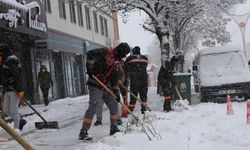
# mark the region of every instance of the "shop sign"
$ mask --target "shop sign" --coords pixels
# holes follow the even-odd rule
[[[40,14],[41,16],[41,9],[39,3],[35,2],[31,2],[31,3],[24,5],[28,10],[28,26],[29,28],[43,32],[45,32],[47,31],[46,24],[44,22],[40,22],[39,19]],[[14,9],[11,9],[10,11],[9,9],[7,13],[0,13],[0,20],[4,20],[9,21],[8,26],[9,24],[9,27],[17,28],[17,24],[20,18],[20,25],[24,24],[24,22],[23,18],[19,12]],[[37,9],[37,11],[35,11],[35,14],[32,14],[32,9]]]
[[[31,3],[26,5],[28,9],[28,13],[29,27],[30,28],[44,32],[46,32],[47,31],[46,26],[46,24],[42,22],[41,23],[38,19],[41,13],[41,9],[39,4],[36,2],[31,2]],[[32,9],[35,9],[36,8],[38,9],[36,13],[37,14],[32,15]]]
[[[12,28],[12,27],[17,28],[18,18],[21,16],[20,13],[13,9],[14,10],[8,10],[8,12],[6,13],[0,13],[0,20],[4,20],[9,21],[8,26]]]
[[[36,40],[35,45],[36,49],[47,49],[47,40]]]

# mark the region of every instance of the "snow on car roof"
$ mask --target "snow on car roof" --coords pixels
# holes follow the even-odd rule
[[[234,51],[243,51],[243,49],[239,46],[217,46],[219,47],[214,47],[203,49],[200,51],[200,55],[205,55],[217,53],[233,52]]]

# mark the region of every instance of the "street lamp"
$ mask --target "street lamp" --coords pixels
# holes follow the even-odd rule
[[[245,33],[246,25],[250,17],[250,12],[240,15],[230,15],[228,12],[227,14],[232,17],[232,18],[238,26],[240,30],[242,38],[243,43],[243,47],[246,58],[247,58],[247,49],[245,39]]]
[[[243,43],[243,47],[246,59],[247,59],[247,51],[245,41],[245,31],[247,22],[250,16],[250,12],[240,15],[236,15],[228,13],[227,10],[226,10],[222,7],[219,5],[217,5],[218,8],[222,10],[224,10],[222,11],[228,15],[228,16],[233,17],[231,18],[235,21],[239,28],[241,33]],[[210,3],[206,0],[205,1],[206,3],[210,5]]]

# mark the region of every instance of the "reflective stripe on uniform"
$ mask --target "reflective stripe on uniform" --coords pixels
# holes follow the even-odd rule
[[[131,108],[134,108],[136,106],[134,105],[129,104],[130,109]]]
[[[118,120],[118,116],[116,115],[111,115],[111,120]]]
[[[84,118],[83,121],[85,123],[92,123],[92,119],[88,118]]]
[[[143,102],[141,103],[145,106],[147,106],[147,102]]]
[[[139,62],[148,63],[148,61],[143,59],[134,59],[129,61],[127,61],[131,63],[132,62]]]
[[[167,100],[171,100],[173,98],[170,96],[165,96],[164,99]]]

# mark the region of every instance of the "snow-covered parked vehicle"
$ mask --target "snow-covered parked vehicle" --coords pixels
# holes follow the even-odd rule
[[[219,47],[209,48],[201,50],[196,57],[193,64],[194,84],[197,87],[195,88],[200,94],[201,102],[206,102],[210,101],[217,102],[226,102],[226,96],[230,95],[233,100],[246,100],[250,95],[250,72],[246,58],[243,52],[243,49],[237,46],[221,46]]]

